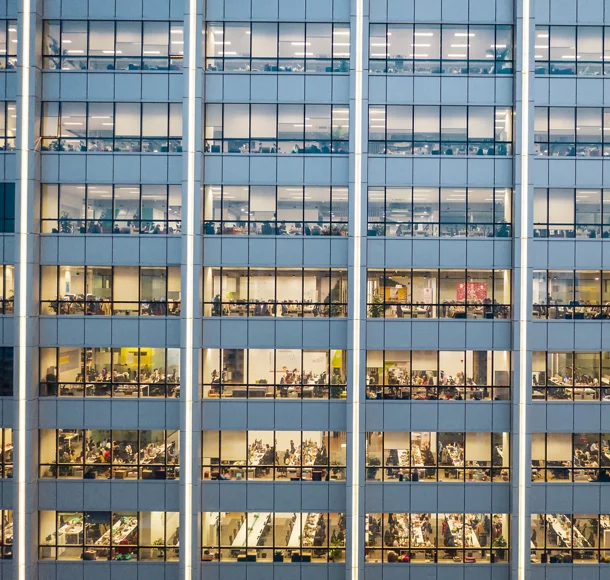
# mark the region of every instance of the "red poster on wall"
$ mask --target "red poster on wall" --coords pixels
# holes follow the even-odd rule
[[[456,295],[457,301],[466,301],[470,302],[479,301],[483,301],[487,296],[487,282],[470,282],[468,283],[458,283],[456,286]]]

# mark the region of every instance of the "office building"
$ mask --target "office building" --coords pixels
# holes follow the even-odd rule
[[[7,0],[0,5],[0,577],[5,580],[242,579],[362,580],[603,578],[610,558],[610,334],[610,187],[609,6],[601,0]]]

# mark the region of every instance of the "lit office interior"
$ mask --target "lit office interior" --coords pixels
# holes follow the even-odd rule
[[[512,233],[512,188],[444,188],[422,187],[368,187],[368,236],[409,237],[453,237],[457,238],[470,237],[510,237]]]
[[[288,317],[347,317],[347,270],[343,268],[320,269],[306,268],[299,269],[281,268],[245,268],[205,267],[203,273],[204,316],[265,316]]]
[[[224,431],[203,431],[203,479],[242,480],[328,481],[346,480],[346,448],[347,436],[345,432],[303,431]]]
[[[347,351],[337,350],[261,349],[203,349],[203,396],[209,398],[228,397],[232,398],[345,399],[347,395]]]
[[[96,266],[41,266],[40,309],[42,315],[168,316],[180,316],[180,267]]]
[[[510,400],[510,388],[512,384],[511,356],[509,351],[412,351],[390,350],[381,351],[367,350],[367,359],[366,398],[375,400],[388,399],[439,400]]]
[[[473,482],[510,481],[510,434],[477,432],[460,433],[414,432],[388,432],[367,432],[366,437],[366,480],[371,481],[406,481],[452,482],[464,481]]]
[[[509,514],[460,513],[370,513],[366,515],[365,540],[366,544],[365,563],[436,563],[440,564],[465,563],[481,564],[498,563],[506,563],[510,561],[509,543],[510,539]]]
[[[513,75],[513,27],[509,25],[393,23],[375,23],[370,25],[369,42],[369,73],[409,75],[415,74],[480,75]]]
[[[595,270],[533,270],[533,318],[596,320],[610,318],[610,272]]]
[[[576,514],[550,513],[546,514],[532,513],[531,518],[531,562],[535,564],[597,564],[610,562],[610,515],[604,514]]]
[[[312,512],[308,513],[254,512],[203,512],[202,517],[202,561],[260,562],[267,563],[292,562],[323,563],[345,561],[346,522],[345,514],[340,513]]]
[[[43,34],[43,68],[52,70],[109,71],[116,70],[139,71],[155,71],[182,70],[184,44],[182,40],[183,22],[143,21],[102,21],[66,20],[45,20]]]
[[[154,479],[159,480],[179,478],[180,448],[179,431],[147,430],[106,430],[42,429],[40,433],[40,478],[75,479]]]
[[[532,399],[547,400],[610,400],[610,352],[549,352],[533,351],[532,356]]]
[[[235,72],[349,73],[350,39],[350,31],[349,24],[338,23],[268,22],[229,22],[207,22],[206,33],[206,57],[205,68],[208,73],[220,71]]]
[[[41,233],[82,234],[181,234],[181,185],[139,185],[43,184],[41,194]]]
[[[207,185],[204,190],[203,204],[204,208],[204,235],[314,235],[347,235],[348,213],[348,189],[344,187],[298,186],[233,186]]]
[[[535,188],[534,193],[534,210],[533,217],[534,237],[565,238],[610,238],[610,190],[582,188],[575,189],[567,188]]]
[[[76,347],[40,348],[40,396],[81,397],[178,397],[180,390],[180,352],[178,348],[111,347],[80,348]]]
[[[604,433],[532,433],[532,482],[610,482],[610,447],[608,443],[610,434]]]
[[[146,560],[151,561],[178,560],[179,552],[179,512],[113,512],[105,511],[71,512],[39,511],[39,559],[66,560],[111,560],[115,561]]]
[[[511,270],[471,270],[437,269],[433,270],[407,269],[369,269],[367,283],[367,317],[372,318],[442,318],[505,319],[510,318],[511,306]]]

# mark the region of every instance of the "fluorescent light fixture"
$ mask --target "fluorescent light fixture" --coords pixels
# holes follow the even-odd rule
[[[416,32],[415,31],[414,36],[429,37],[435,36],[434,35],[434,33],[430,32]]]
[[[474,37],[475,35],[475,33],[459,33],[455,32],[454,35],[456,37]]]
[[[410,45],[413,47],[431,47],[431,45],[426,43],[414,43]]]
[[[448,57],[453,58],[466,58],[467,56],[466,54],[454,53],[450,53],[449,52]]]

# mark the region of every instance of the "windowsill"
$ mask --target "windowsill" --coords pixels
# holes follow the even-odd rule
[[[499,159],[512,160],[515,155],[439,155],[435,155],[429,154],[425,155],[421,154],[420,155],[412,154],[373,154],[369,153],[368,158],[406,158],[413,159],[411,158],[436,159]]]
[[[312,157],[317,158],[321,157],[344,158],[348,158],[351,153],[347,152],[343,153],[288,153],[284,154],[278,153],[234,153],[212,152],[204,152],[204,155],[209,156],[230,156],[243,157],[247,156],[264,157],[276,157],[280,158],[301,157]]]
[[[555,155],[557,156],[541,155],[534,155],[534,159],[551,159],[558,160],[556,159],[567,160],[586,160],[591,161],[610,160],[610,155],[606,156],[579,156],[573,155],[567,156],[563,156]]]
[[[105,156],[116,154],[125,155],[147,155],[156,156],[160,155],[177,156],[182,156],[184,152],[139,152],[117,151],[55,151],[39,150],[40,153],[45,155],[56,154],[54,155],[68,154],[72,155],[76,154],[80,155],[87,154],[99,154]]]
[[[207,74],[236,74],[259,75],[265,76],[276,75],[296,75],[337,76],[337,75],[349,77],[349,72],[306,71],[241,71],[237,70],[233,71],[213,71],[205,69],[201,69]]]
[[[183,70],[156,70],[140,69],[136,70],[92,69],[43,69],[41,73],[65,73],[69,74],[78,73],[104,73],[102,74],[114,73],[125,74],[123,73],[140,74],[183,74]],[[10,69],[0,69],[0,73],[6,70],[12,70]]]
[[[368,72],[369,78],[379,76],[404,77],[422,77],[427,78],[431,77],[456,78],[472,77],[483,78],[513,78],[516,74],[515,72],[507,73],[473,73],[469,72],[463,73],[456,73],[420,72],[396,73],[371,71],[369,68]]]

